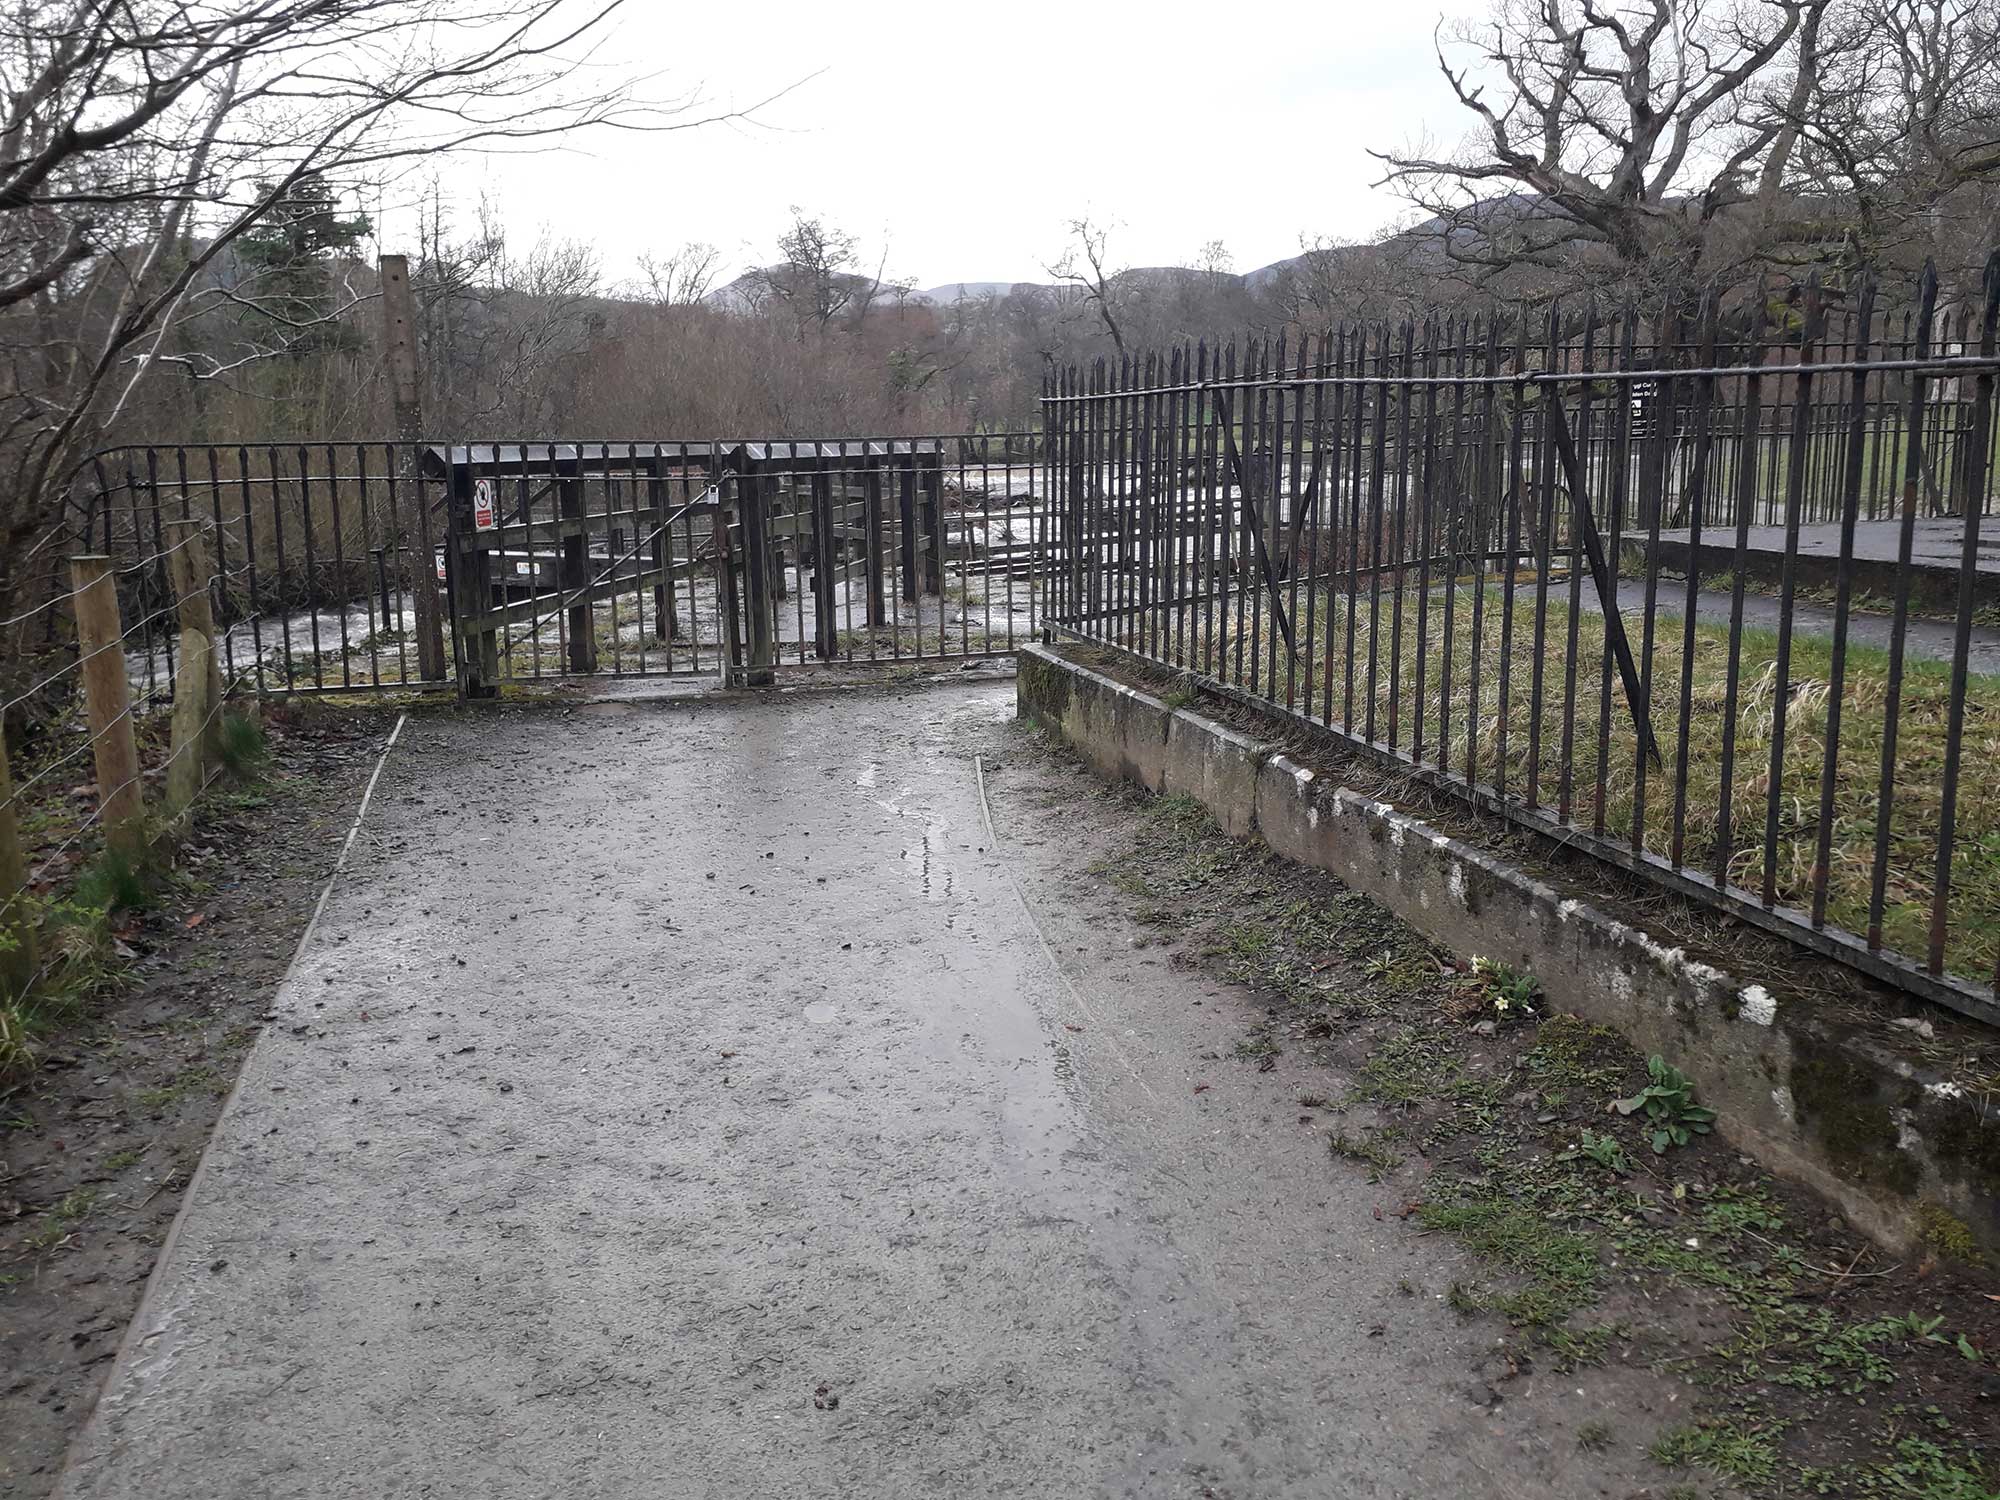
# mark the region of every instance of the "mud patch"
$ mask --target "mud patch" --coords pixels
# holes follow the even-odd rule
[[[120,923],[119,940],[131,954],[113,988],[91,1000],[64,1029],[44,1037],[37,1071],[0,1086],[0,1489],[25,1500],[49,1493],[70,1438],[82,1423],[123,1335],[209,1134],[334,861],[394,713],[302,706],[266,716],[273,761],[257,783],[212,795],[157,907]]]

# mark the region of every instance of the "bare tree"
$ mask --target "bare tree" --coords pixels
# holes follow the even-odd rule
[[[1301,236],[1299,253],[1281,267],[1262,290],[1264,302],[1278,323],[1305,333],[1316,333],[1341,323],[1417,314],[1445,300],[1440,293],[1448,288],[1413,262],[1412,247],[1396,236],[1379,243],[1341,241],[1324,236]]]
[[[1791,121],[1814,88],[1818,38],[1833,0],[1497,0],[1491,19],[1440,39],[1438,65],[1453,95],[1475,121],[1472,137],[1456,154],[1378,152],[1391,182],[1432,218],[1431,235],[1448,261],[1477,275],[1521,269],[1620,276],[1682,298],[1711,270],[1706,260],[1718,216],[1756,199],[1761,184],[1784,178],[1800,137]]]
[[[639,257],[640,277],[638,285],[639,295],[657,307],[687,306],[700,303],[712,288],[721,266],[721,253],[714,245],[704,242],[686,242],[676,250],[661,256],[645,253]]]
[[[1217,238],[1205,242],[1197,252],[1194,268],[1207,283],[1211,290],[1215,290],[1234,278],[1234,258],[1222,239]]]
[[[511,245],[490,204],[482,204],[474,231],[464,241],[437,240],[416,274],[425,301],[424,364],[444,382],[432,411],[448,425],[499,426],[508,432],[533,432],[560,426],[571,416],[575,366],[587,357],[600,330],[601,272],[596,248],[585,242],[558,239],[545,232],[520,254]]]
[[[1071,221],[1068,227],[1071,241],[1061,258],[1044,269],[1060,283],[1075,290],[1084,306],[1093,310],[1121,356],[1126,352],[1125,336],[1120,324],[1116,282],[1123,271],[1112,269],[1108,254],[1108,229],[1085,217]]]
[[[1816,248],[1838,244],[1850,257],[1879,267],[1934,255],[1961,268],[1977,264],[2000,229],[1993,188],[2000,175],[2000,13],[1989,0],[1866,0],[1830,15],[1796,88],[1765,103],[1772,120],[1797,139],[1796,149],[1766,172],[1759,196],[1769,221],[1788,211],[1794,222],[1784,240],[1799,244],[1798,259],[1813,259]],[[1968,232],[1962,245],[1950,243],[1952,228]]]
[[[898,310],[906,307],[908,295],[914,290],[914,281],[909,278],[884,279],[889,251],[885,243],[880,256],[876,269],[865,285],[857,285],[852,301],[856,323],[865,321],[883,292],[889,291]]]
[[[792,224],[777,241],[781,261],[762,275],[771,296],[789,310],[801,339],[809,327],[823,334],[831,321],[849,306],[867,283],[852,272],[858,243],[852,235],[794,206]]]
[[[66,471],[131,405],[153,372],[172,360],[174,334],[216,301],[257,302],[258,290],[215,275],[231,249],[310,179],[351,182],[392,177],[419,161],[466,149],[534,149],[580,129],[675,130],[748,112],[704,112],[696,98],[648,100],[633,79],[586,65],[621,0],[125,0],[117,4],[13,0],[0,15],[0,340],[13,380],[0,399],[0,614],[8,614],[31,570],[44,579]],[[339,301],[313,316],[336,319],[346,309]],[[177,367],[200,376],[217,372],[186,360]]]

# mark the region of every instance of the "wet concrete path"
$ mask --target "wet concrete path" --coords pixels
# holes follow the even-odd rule
[[[1296,1120],[1298,1094],[1340,1084],[1287,1058],[1265,1074],[1226,1058],[1244,1023],[1239,997],[1172,963],[1091,899],[1082,866],[1116,821],[1077,774],[1036,770],[1001,683],[665,709],[635,705],[413,720],[389,764],[356,852],[245,1071],[129,1343],[58,1493],[73,1497],[592,1496],[1625,1496],[1641,1484],[1578,1447],[1577,1426],[1670,1403],[1670,1384],[1635,1369],[1519,1379],[1496,1407],[1482,1371],[1497,1331],[1443,1307],[1455,1251],[1380,1213],[1380,1194]],[[984,829],[973,756],[991,766],[998,848]]]
[[[1956,623],[1927,617],[1909,617],[1905,621],[1904,652],[1906,662],[1952,662],[1956,647]],[[1655,592],[1656,617],[1674,622],[1657,648],[1678,663],[1682,633],[1679,623],[1686,610],[1686,579],[1661,576]],[[1849,647],[1888,654],[1894,639],[1892,615],[1851,610],[1848,619]],[[1974,624],[1968,636],[1967,666],[1970,673],[2000,674],[2000,629]],[[1747,592],[1743,601],[1743,626],[1776,635],[1782,624],[1781,600],[1767,593]],[[1833,608],[1798,600],[1793,608],[1793,630],[1799,635],[1833,639],[1838,619]],[[1733,594],[1726,590],[1699,590],[1694,612],[1701,623],[1727,627],[1735,620]],[[1645,581],[1626,578],[1618,581],[1618,601],[1629,631],[1635,631],[1647,605]],[[1591,614],[1603,613],[1593,589],[1587,580],[1579,591],[1579,604]],[[1521,596],[1532,606],[1533,594],[1524,592]]]

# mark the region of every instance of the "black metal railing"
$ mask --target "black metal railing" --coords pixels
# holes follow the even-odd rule
[[[1006,656],[1040,632],[1041,545],[1047,478],[1037,441],[981,438],[803,444],[753,450],[754,461],[726,487],[746,528],[745,550],[762,547],[768,563],[746,571],[746,658],[754,667]]]
[[[113,556],[127,617],[139,622],[128,642],[131,675],[150,691],[171,683],[175,635],[154,606],[169,593],[161,539],[168,522],[195,518],[211,524],[221,653],[230,678],[266,695],[491,685],[589,674],[707,676],[832,664],[1002,655],[1040,630],[1038,547],[1047,489],[1040,434],[998,433],[817,442],[507,439],[433,442],[138,446],[101,452],[75,476],[76,549]]]
[[[1589,310],[1341,329],[1306,344],[1187,349],[1053,377],[1044,399],[1053,493],[1047,613],[1056,630],[1121,648],[1322,731],[1536,828],[1946,1003],[1994,1020],[2000,950],[2000,559],[1981,529],[1994,504],[1997,256],[1980,306],[1942,317],[1932,275],[1908,316],[1883,317],[1868,286],[1837,314],[1810,288],[1787,331],[1749,335],[1714,308],[1642,338],[1635,314],[1602,320]]]
[[[108,554],[121,569],[121,601],[128,618],[150,617],[153,600],[169,593],[161,539],[168,521],[209,522],[215,577],[211,592],[225,671],[260,694],[448,685],[449,678],[437,656],[419,649],[419,614],[430,615],[419,592],[440,593],[437,555],[445,534],[435,486],[426,486],[413,449],[388,442],[136,446],[100,452],[75,476],[77,548]],[[171,681],[176,638],[170,626],[140,628],[127,645],[133,679],[149,688]]]

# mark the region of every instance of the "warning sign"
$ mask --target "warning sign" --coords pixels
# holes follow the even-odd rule
[[[473,494],[473,520],[476,531],[488,531],[495,529],[497,525],[494,490],[491,480],[481,479],[476,482]]]

